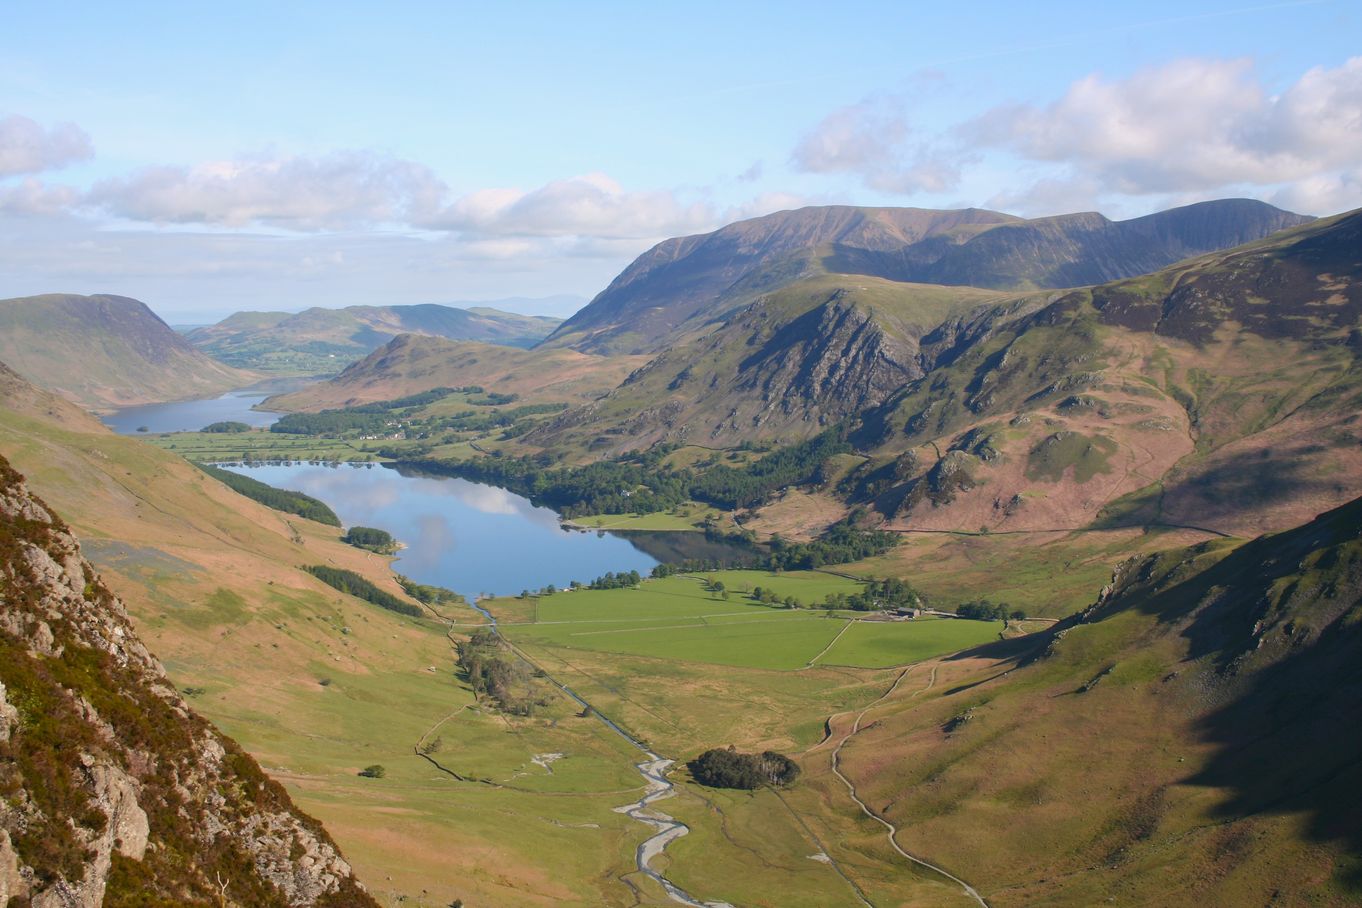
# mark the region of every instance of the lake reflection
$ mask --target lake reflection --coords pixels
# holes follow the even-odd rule
[[[301,491],[327,502],[347,526],[362,525],[386,529],[405,544],[393,569],[423,583],[440,585],[472,597],[480,593],[508,595],[553,584],[561,588],[576,580],[588,582],[607,572],[637,570],[645,575],[658,561],[628,540],[614,535],[563,531],[557,515],[505,490],[460,479],[405,476],[384,467],[276,465],[227,467],[273,486]]]
[[[266,427],[273,424],[283,414],[250,409],[268,397],[265,393],[230,392],[216,398],[123,408],[102,417],[102,421],[120,434],[136,434],[143,426],[151,433],[197,431],[214,422],[227,421],[243,422],[253,427]]]

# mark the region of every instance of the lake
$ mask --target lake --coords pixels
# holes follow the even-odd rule
[[[103,422],[120,434],[137,434],[140,427],[145,427],[149,433],[197,431],[214,422],[225,421],[243,422],[253,427],[266,427],[273,424],[283,414],[250,409],[270,395],[257,391],[234,391],[215,398],[139,406],[123,408],[101,418]]]
[[[703,533],[623,533],[563,530],[558,514],[505,490],[454,478],[407,475],[383,466],[336,465],[328,466],[295,463],[225,467],[273,486],[304,492],[329,504],[346,526],[361,525],[385,529],[405,544],[393,569],[423,583],[447,587],[472,598],[481,593],[511,595],[553,584],[561,588],[576,580],[586,583],[606,573],[636,570],[646,575],[659,560],[650,551],[669,561],[689,557],[721,557],[723,553],[745,554],[705,540]]]

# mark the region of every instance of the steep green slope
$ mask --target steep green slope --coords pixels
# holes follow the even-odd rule
[[[710,234],[667,240],[638,258],[586,307],[564,322],[545,343],[550,346],[565,345],[592,352],[655,352],[687,339],[761,295],[820,272],[865,275],[897,281],[1018,290],[1091,284],[1149,272],[1186,257],[1241,244],[1311,220],[1252,200],[1225,200],[1189,206],[1123,222],[1113,222],[1096,213],[1067,215],[1030,221],[986,210],[931,211],[926,209],[819,207],[788,211],[734,223]]]
[[[897,827],[900,846],[951,869],[979,889],[992,905],[1087,905],[1103,903],[1182,905],[1231,904],[1348,905],[1362,896],[1362,738],[1353,719],[1362,702],[1362,501],[1354,501],[1294,530],[1242,545],[1211,543],[1127,561],[1095,604],[1042,636],[995,644],[916,673],[853,731],[847,723],[833,729],[841,769],[864,801]],[[845,797],[845,786],[829,772],[827,751],[813,750],[802,761],[820,796]]]
[[[238,312],[217,324],[192,330],[185,336],[195,346],[218,359],[235,366],[273,372],[325,374],[336,372],[401,334],[408,333],[521,347],[532,347],[559,326],[560,319],[515,314],[485,307],[465,308],[430,304],[403,306],[353,306],[339,309],[311,308],[298,313]]]
[[[136,299],[107,295],[52,294],[0,300],[0,359],[30,381],[95,409],[213,396],[249,383],[259,377],[218,362],[195,349]]]

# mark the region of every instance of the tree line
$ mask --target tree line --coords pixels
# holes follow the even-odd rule
[[[379,588],[367,579],[352,571],[325,565],[303,566],[305,571],[330,586],[342,592],[369,602],[387,610],[412,617],[420,617],[425,613],[419,606],[405,601]]]
[[[341,527],[341,520],[326,504],[317,499],[300,492],[275,488],[252,478],[207,464],[195,464],[204,472],[240,494],[273,509],[298,516],[331,526]]]

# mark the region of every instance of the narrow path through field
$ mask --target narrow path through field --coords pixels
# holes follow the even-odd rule
[[[812,667],[820,659],[829,652],[841,637],[844,634],[849,630],[852,625],[856,623],[858,619],[849,619],[846,624],[828,644],[825,648],[807,662],[805,668]]]
[[[911,862],[950,880],[959,885],[966,894],[983,908],[989,908],[988,904],[980,894],[968,883],[944,869],[910,853],[901,847],[896,840],[898,830],[896,826],[876,813],[859,797],[855,785],[840,770],[840,755],[847,742],[859,732],[862,720],[869,711],[892,695],[915,665],[904,669],[889,689],[881,696],[861,710],[854,722],[852,728],[834,748],[831,760],[831,770],[846,787],[851,798],[866,816],[885,827],[889,844],[901,856]],[[937,666],[933,664],[927,684],[913,694],[914,698],[932,688],[936,682]]]

